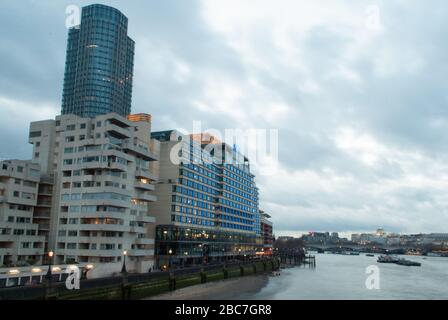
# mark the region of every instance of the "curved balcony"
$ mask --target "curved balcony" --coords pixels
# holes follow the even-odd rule
[[[142,201],[154,202],[157,201],[157,197],[156,196],[144,193],[140,193],[134,198],[139,200]]]
[[[113,231],[124,232],[128,232],[132,229],[131,228],[130,226],[115,224],[81,224],[77,226],[78,230],[85,231]]]
[[[140,168],[135,171],[135,176],[139,178],[143,178],[148,179],[155,181],[158,180],[156,175],[149,170],[148,169],[144,169]]]
[[[131,249],[133,250],[129,250],[128,253],[129,256],[153,256],[154,254],[154,250],[152,249]]]
[[[59,251],[58,249],[58,254],[68,255],[75,256],[81,256],[100,257],[113,257],[122,256],[122,250],[112,249],[114,250],[105,250],[77,249],[60,249]]]
[[[82,212],[77,215],[81,218],[104,218],[123,219],[126,215],[126,213],[118,212],[98,211],[94,211],[96,212]]]
[[[137,216],[135,219],[136,221],[141,222],[150,223],[154,223],[156,222],[156,218],[151,216]]]
[[[133,153],[138,155],[144,159],[150,161],[156,161],[158,160],[158,156],[152,152],[149,148],[145,148],[133,143],[132,141],[128,140],[129,141],[125,141],[122,145],[122,148],[132,152]]]
[[[154,191],[155,189],[155,185],[148,183],[144,183],[140,181],[135,181],[134,186],[135,188],[144,190],[149,191]]]

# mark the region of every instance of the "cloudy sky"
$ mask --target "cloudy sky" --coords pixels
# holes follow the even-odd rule
[[[152,113],[154,130],[191,127],[194,120],[202,120],[203,128],[262,128],[279,130],[279,167],[275,175],[261,175],[257,178],[262,208],[272,214],[277,235],[309,231],[371,231],[380,226],[395,232],[448,232],[448,98],[447,63],[448,5],[445,0],[324,1],[312,0],[163,0],[107,1],[129,17],[129,34],[136,42],[133,112]],[[27,144],[28,125],[30,121],[53,118],[60,110],[67,33],[65,8],[68,4],[85,5],[91,1],[0,0],[0,158],[30,158],[31,149]]]

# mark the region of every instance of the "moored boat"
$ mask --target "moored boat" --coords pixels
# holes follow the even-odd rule
[[[404,259],[399,259],[396,263],[396,264],[404,266],[421,266],[421,263],[417,262]]]
[[[388,255],[381,255],[383,256],[379,256],[377,260],[378,263],[397,263],[399,259],[397,257]]]

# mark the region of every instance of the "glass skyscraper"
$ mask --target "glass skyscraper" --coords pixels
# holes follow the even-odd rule
[[[134,49],[135,43],[127,34],[128,19],[117,9],[103,5],[95,4],[83,7],[80,25],[69,29],[62,103],[62,114],[75,114],[80,116],[93,118],[98,115],[115,112],[122,116],[130,115],[131,108]]]

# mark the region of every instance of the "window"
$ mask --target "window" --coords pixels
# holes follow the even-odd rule
[[[82,123],[80,126],[80,129],[85,129],[86,127],[86,123]]]
[[[67,243],[67,249],[76,249],[77,245],[76,243]]]
[[[35,158],[39,158],[40,154],[39,152],[35,152],[34,156]]]
[[[76,126],[73,124],[71,125],[67,125],[66,130],[67,131],[71,131],[75,130]]]
[[[41,131],[33,131],[35,132],[30,132],[29,137],[30,138],[41,137]]]
[[[22,193],[22,199],[33,200],[35,199],[35,195],[31,193],[23,192]]]
[[[75,137],[73,136],[69,136],[65,138],[65,141],[68,142],[74,142],[75,141]]]
[[[40,147],[40,142],[36,142],[36,147]]]
[[[22,166],[18,166],[17,168],[17,172],[22,173],[23,171],[23,167]]]
[[[13,194],[14,197],[19,197],[19,191],[14,191]]]
[[[35,188],[37,185],[37,183],[32,181],[24,180],[23,183],[24,186]]]
[[[28,242],[22,242],[22,248],[30,248],[30,244],[32,243]]]
[[[75,230],[69,230],[68,232],[68,236],[71,237],[76,237],[78,234],[79,233]]]
[[[8,222],[14,222],[14,217],[12,216],[8,216]]]

